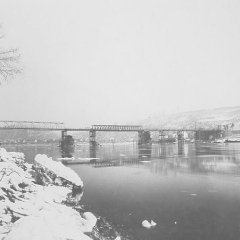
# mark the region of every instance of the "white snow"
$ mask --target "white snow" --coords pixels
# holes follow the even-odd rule
[[[153,227],[157,225],[157,223],[152,220],[150,221],[152,222],[150,222],[152,226]]]
[[[142,222],[142,226],[149,229],[152,227],[151,223],[147,220],[145,220]]]
[[[30,173],[33,165],[25,163],[23,154],[19,153],[9,153],[4,149],[0,147],[0,194],[1,198],[0,211],[0,239],[9,240],[25,240],[29,239],[34,240],[63,240],[67,239],[78,240],[88,240],[92,239],[84,233],[91,232],[96,224],[97,218],[90,212],[85,212],[82,217],[75,209],[68,206],[63,205],[62,202],[67,200],[69,195],[71,195],[72,189],[52,184],[45,186],[35,184],[34,180]],[[79,176],[72,170],[44,155],[37,155],[35,160],[42,168],[52,172],[57,176],[58,183],[61,183],[60,178],[63,178],[69,181],[74,185],[82,187],[83,184]],[[13,218],[18,219],[13,224]]]
[[[25,162],[24,161],[24,155],[23,153],[15,152],[7,152],[6,149],[2,148],[0,148],[0,161],[8,162],[12,162],[17,164]]]
[[[156,223],[155,223],[152,219],[150,223],[148,220],[144,220],[142,223],[142,226],[149,229],[154,227],[158,224]]]
[[[19,160],[24,160],[25,158],[24,153],[18,152],[7,152],[11,157],[16,159]]]
[[[88,222],[89,226],[93,228],[96,224],[97,222],[97,218],[90,212],[86,212],[83,214],[83,218]]]
[[[47,157],[47,155],[43,154],[37,154],[35,157],[34,161],[38,164],[50,171],[54,173],[58,176],[63,178],[69,181],[78,186],[79,186],[83,187],[83,183],[79,176],[71,169],[65,166],[60,162],[53,161],[52,158]]]
[[[53,207],[43,209],[37,213],[19,220],[14,224],[10,233],[6,236],[5,240],[25,240],[29,239],[34,240],[60,240],[65,239],[80,240],[88,240],[92,239],[83,233],[90,229],[86,229],[87,224],[78,214],[75,210],[69,208],[64,206],[61,209],[59,206]]]
[[[1,179],[0,183],[0,187],[3,187],[8,188],[11,186],[13,186],[17,191],[19,188],[19,184],[24,183],[27,185],[31,185],[32,184],[32,180],[30,175],[22,169],[15,164],[10,161],[8,162],[0,162],[0,179]]]

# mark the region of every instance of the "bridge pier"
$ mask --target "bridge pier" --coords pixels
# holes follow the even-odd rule
[[[61,133],[61,139],[60,144],[62,148],[72,146],[74,145],[74,140],[72,136],[71,135],[67,135],[67,130],[62,130]]]
[[[61,133],[61,141],[63,141],[63,140],[67,134],[67,130],[62,130]]]
[[[183,142],[184,140],[184,131],[177,131],[177,136],[178,142]]]
[[[141,161],[144,157],[145,161],[146,159],[150,159],[151,158],[152,150],[152,145],[148,145],[142,146],[140,145],[138,148],[138,157]]]
[[[194,139],[195,141],[200,140],[200,131],[198,130],[197,132],[197,129],[194,133]]]
[[[138,143],[139,145],[143,144],[147,144],[151,143],[151,135],[150,131],[140,130],[142,131],[138,131]]]
[[[178,154],[179,156],[184,155],[184,145],[183,141],[179,141],[178,144]]]
[[[165,134],[163,130],[162,130],[160,131],[159,132],[159,139],[158,139],[160,143],[164,143],[165,141]]]
[[[96,147],[97,143],[96,142],[96,130],[92,130],[92,128],[89,132],[89,143],[90,147],[94,147],[92,148]]]
[[[90,144],[89,149],[89,157],[92,158],[96,158],[97,154],[97,146],[91,146]]]
[[[220,130],[207,130],[201,129],[203,130],[199,130],[195,131],[195,140],[207,141],[216,139],[225,137],[226,135],[226,133],[224,131]]]

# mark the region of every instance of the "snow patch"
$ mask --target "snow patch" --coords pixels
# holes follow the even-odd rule
[[[52,158],[47,157],[47,155],[43,154],[38,154],[37,156],[36,154],[34,161],[38,164],[45,168],[54,173],[58,176],[63,178],[71,182],[77,186],[79,186],[83,187],[83,183],[79,176],[71,169],[65,166],[60,162],[53,161]]]

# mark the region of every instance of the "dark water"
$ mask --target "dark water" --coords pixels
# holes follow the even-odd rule
[[[88,144],[75,147],[74,157],[99,157],[103,162],[83,165],[71,165],[70,167],[80,175],[84,183],[84,195],[82,201],[85,207],[105,218],[121,235],[131,239],[137,239],[196,240],[212,239],[221,240],[240,239],[240,144],[189,144],[171,144],[146,146],[141,149],[132,144],[111,144],[100,147],[95,151],[89,152]],[[37,153],[45,153],[55,159],[61,155],[57,146],[16,146],[12,147],[8,146],[7,150],[24,152],[29,163]],[[145,219],[149,220],[153,219],[158,225],[154,228],[149,230],[142,227],[141,222]]]

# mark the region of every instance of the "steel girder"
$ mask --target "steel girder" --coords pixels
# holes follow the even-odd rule
[[[97,131],[139,131],[143,130],[142,126],[134,125],[92,125],[92,128],[90,129]]]

